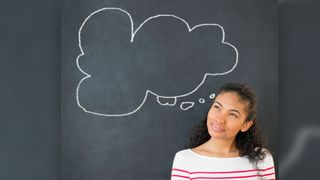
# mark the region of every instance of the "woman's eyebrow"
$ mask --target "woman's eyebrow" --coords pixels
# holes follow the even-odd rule
[[[236,109],[232,109],[229,111],[233,111],[239,113],[241,115],[240,111],[239,111]],[[216,103],[223,107],[223,106],[220,102],[216,101],[213,103]]]
[[[213,103],[216,103],[223,107],[223,106],[220,102],[216,101]]]
[[[233,111],[239,113],[241,115],[240,111],[239,111],[235,109],[232,109],[229,111]]]

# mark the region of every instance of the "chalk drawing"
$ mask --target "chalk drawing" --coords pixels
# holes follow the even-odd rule
[[[199,101],[199,103],[203,103],[201,104],[205,103],[205,100],[202,98],[200,98]]]
[[[212,99],[216,96],[215,95],[214,93],[210,95],[209,98]]]
[[[157,96],[157,101],[160,105],[164,106],[168,105],[169,106],[174,106],[176,104],[177,98],[175,97],[171,98],[170,96],[169,98],[165,97]],[[174,101],[172,102],[171,103],[167,101],[164,103],[160,101],[160,99],[163,100],[167,100],[165,99],[172,100]]]
[[[308,140],[310,140],[312,138],[316,138],[320,139],[320,127],[306,127],[308,126],[301,128],[298,133],[296,138],[295,139],[294,143],[290,149],[290,151],[288,155],[286,156],[285,157],[283,161],[280,161],[279,166],[279,174],[280,176],[284,176],[293,165],[298,161],[302,154],[305,149],[309,147],[308,145],[307,147]]]
[[[149,94],[151,94],[157,97],[157,100],[160,105],[164,106],[166,105],[173,106],[176,104],[176,100],[172,103],[161,103],[158,98],[179,98],[188,96],[197,91],[202,85],[205,81],[208,76],[218,76],[225,75],[233,71],[236,67],[238,63],[238,51],[236,47],[228,42],[225,41],[225,33],[224,29],[221,25],[214,23],[205,23],[196,25],[192,27],[183,19],[175,15],[171,14],[159,14],[148,18],[141,23],[138,28],[134,30],[134,25],[133,20],[130,14],[126,11],[120,8],[116,7],[104,7],[93,12],[88,16],[85,19],[81,25],[78,32],[78,45],[80,49],[81,53],[77,56],[76,61],[77,68],[86,76],[80,80],[77,86],[76,91],[76,98],[77,104],[84,112],[92,114],[102,116],[127,116],[132,114],[138,111],[142,107],[146,100]],[[179,95],[173,96],[163,96],[152,91],[148,89],[145,93],[144,97],[142,101],[138,107],[130,112],[125,113],[113,114],[109,114],[99,113],[92,111],[86,109],[81,103],[79,99],[79,90],[82,82],[89,78],[93,77],[84,71],[79,64],[79,58],[85,54],[82,48],[81,39],[81,32],[84,26],[87,22],[93,15],[103,11],[118,11],[127,15],[130,20],[131,24],[131,37],[130,42],[133,43],[134,41],[135,35],[143,26],[147,22],[160,17],[168,17],[175,18],[183,22],[186,26],[190,32],[197,28],[209,26],[216,26],[220,28],[222,32],[222,36],[221,43],[228,45],[234,49],[236,57],[234,64],[231,69],[223,72],[215,73],[205,73],[201,82],[191,91],[187,93]],[[181,106],[179,107],[183,110],[186,110]]]
[[[183,102],[180,104],[180,108],[183,110],[187,110],[193,107],[194,106],[194,102]]]

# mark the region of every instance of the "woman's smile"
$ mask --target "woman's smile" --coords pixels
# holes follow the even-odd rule
[[[224,132],[225,130],[225,129],[217,124],[211,123],[212,130],[216,132]]]

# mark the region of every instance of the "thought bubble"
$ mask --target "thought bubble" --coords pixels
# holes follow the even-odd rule
[[[221,25],[214,23],[203,23],[191,27],[187,21],[180,17],[172,14],[161,14],[149,17],[138,26],[134,24],[132,17],[128,12],[120,8],[112,7],[105,7],[90,14],[83,22],[78,33],[79,48],[81,52],[76,59],[77,68],[86,76],[79,81],[76,91],[77,105],[87,113],[103,116],[126,116],[137,112],[143,105],[149,95],[153,95],[161,106],[175,106],[178,98],[189,96],[200,88],[208,76],[219,76],[231,73],[238,64],[238,52],[235,46],[225,41],[225,31]]]
[[[180,108],[183,110],[187,110],[193,107],[194,106],[194,102],[193,102],[187,101],[189,102],[183,102],[180,104]]]
[[[211,94],[209,97],[210,99],[214,99],[215,95],[215,93]]]
[[[199,99],[199,103],[203,103],[201,104],[205,103],[205,99],[201,98]]]

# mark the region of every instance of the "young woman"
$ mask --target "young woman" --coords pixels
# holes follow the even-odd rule
[[[199,180],[218,179],[230,179],[234,180],[255,179],[275,179],[275,170],[272,156],[268,150],[264,148],[257,125],[256,118],[256,99],[254,91],[245,85],[236,83],[231,83],[223,86],[218,92],[208,113],[206,118],[196,130],[194,136],[190,139],[191,143],[187,148],[176,153],[172,167],[171,180],[176,180],[195,179]]]

